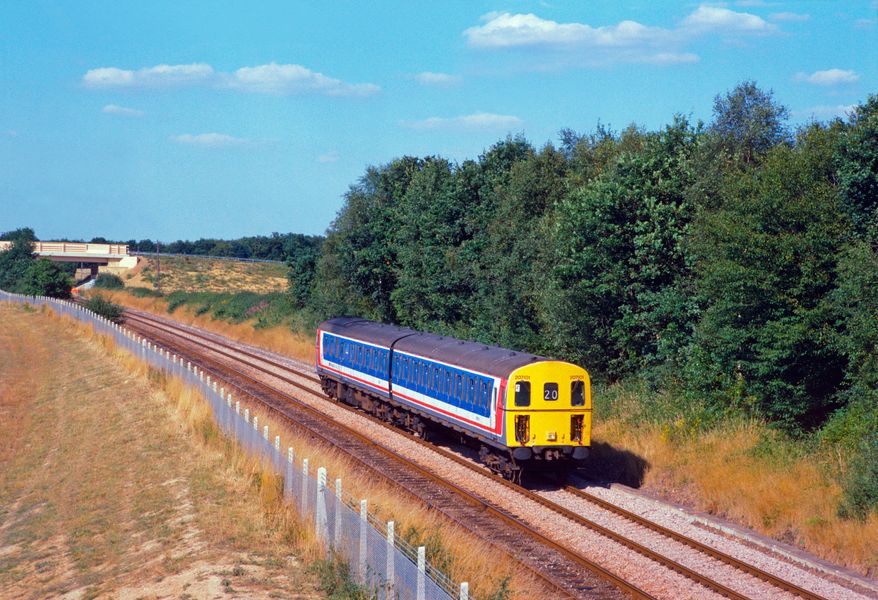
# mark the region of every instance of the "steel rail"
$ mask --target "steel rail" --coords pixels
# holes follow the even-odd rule
[[[578,591],[588,592],[592,586],[582,583],[582,576],[569,570],[572,565],[584,568],[634,598],[651,599],[651,595],[582,555],[552,540],[500,507],[470,491],[444,479],[376,441],[332,419],[314,407],[260,380],[225,363],[200,354],[195,362],[214,364],[205,370],[226,381],[230,372],[258,390],[257,394],[234,383],[235,388],[325,444],[339,449],[380,477],[399,487],[401,479],[409,482],[408,492],[420,501],[437,510],[484,540],[485,535],[472,528],[473,523],[487,527],[484,515],[503,522],[517,531],[514,538],[496,532],[496,528],[488,542],[515,557],[515,553],[497,544],[498,538],[506,537],[512,547],[524,552],[522,532],[545,548],[538,556],[530,556],[531,561],[546,566],[541,570],[525,561],[518,560],[550,587],[571,596]],[[266,371],[200,342],[185,339],[179,334],[169,333],[163,322],[135,318],[134,321],[140,321],[140,325],[131,329],[153,338],[143,327],[183,338],[183,343],[160,338],[160,344],[182,355],[196,354],[185,343],[204,346],[208,352],[215,352],[261,371]],[[462,508],[458,505],[453,507],[439,505],[435,499],[424,498],[424,481],[433,483],[453,492],[455,496],[463,499],[476,510],[465,517],[455,516],[453,512]],[[386,456],[396,464],[420,475],[419,481],[412,483],[411,475],[390,477],[394,465],[386,462],[376,467],[361,456],[364,449],[372,449]],[[358,442],[354,450],[325,432],[338,428]],[[302,415],[290,415],[290,404],[312,418],[316,417],[321,423],[316,426],[303,422]],[[545,549],[552,550],[573,565],[548,559]],[[283,403],[267,401],[266,395],[279,397]],[[563,584],[557,581],[565,577],[567,581]],[[267,372],[275,378],[279,375]],[[315,391],[305,388],[310,394]],[[421,491],[416,493],[411,487]]]
[[[519,493],[547,508],[627,547],[727,597],[741,599],[747,597],[667,557],[556,503],[532,491],[510,482],[454,453],[429,443],[418,437],[393,427],[374,417],[342,403],[335,404],[354,412],[406,436],[410,439],[428,447],[445,457],[481,474]],[[826,600],[821,596],[709,546],[624,509],[572,486],[566,486],[565,491],[625,518],[643,527],[688,546],[747,574],[807,600]],[[224,343],[201,333],[193,328],[179,325],[160,318],[139,313],[131,315],[136,319],[147,322],[152,321],[214,344]],[[293,371],[291,366],[234,346],[228,346],[237,353],[287,371],[292,371],[296,376],[318,384],[320,380],[309,373]],[[240,362],[310,393],[316,394],[315,390],[265,367],[239,358],[220,350],[211,349],[227,357]]]

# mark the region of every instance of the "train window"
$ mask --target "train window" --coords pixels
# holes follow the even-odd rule
[[[531,386],[529,381],[517,381],[515,384],[515,406],[529,406],[531,398]]]
[[[488,388],[486,382],[483,380],[481,383],[480,406],[483,408],[488,406],[489,397],[488,396]]]
[[[433,389],[434,393],[439,393],[441,390],[441,373],[440,368],[434,366],[433,373]]]
[[[474,407],[476,403],[475,398],[475,381],[472,377],[468,377],[469,386],[468,395],[468,404]]]
[[[552,401],[557,400],[559,396],[557,383],[544,383],[544,400]]]
[[[460,400],[462,396],[462,378],[460,374],[456,374],[455,396]]]
[[[585,402],[584,387],[584,380],[575,380],[571,382],[571,406],[584,406]]]

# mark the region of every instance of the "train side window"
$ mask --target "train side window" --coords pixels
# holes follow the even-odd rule
[[[460,374],[457,374],[456,377],[455,394],[459,401],[462,399],[462,378]]]
[[[475,381],[472,377],[468,377],[469,388],[468,391],[468,404],[472,407],[476,405],[475,392]]]
[[[433,385],[434,393],[438,393],[441,392],[441,372],[439,367],[434,367],[433,372]]]
[[[529,406],[531,399],[531,386],[529,381],[517,381],[515,384],[515,401],[514,399],[515,406]]]
[[[585,402],[585,397],[584,393],[585,389],[583,380],[575,380],[571,382],[571,406],[584,406]]]
[[[488,396],[487,385],[484,379],[481,383],[480,406],[483,409],[488,406]]]

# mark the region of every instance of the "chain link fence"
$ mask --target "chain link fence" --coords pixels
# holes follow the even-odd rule
[[[44,297],[23,296],[0,291],[0,302],[19,303],[49,307],[58,314],[71,317],[93,326],[97,333],[111,337],[117,345],[149,364],[153,368],[177,378],[199,391],[209,404],[215,421],[223,433],[283,478],[284,500],[296,507],[302,520],[313,527],[329,558],[347,563],[354,581],[375,598],[383,600],[468,600],[468,583],[457,584],[427,561],[425,547],[413,547],[395,536],[394,522],[384,522],[368,511],[368,500],[355,498],[344,491],[342,479],[328,480],[327,469],[309,464],[308,458],[295,456],[292,447],[283,449],[280,436],[272,436],[267,425],[260,427],[258,418],[201,369],[166,350],[73,302]]]

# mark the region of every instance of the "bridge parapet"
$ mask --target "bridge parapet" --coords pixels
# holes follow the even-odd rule
[[[123,257],[129,255],[128,244],[87,243],[69,242],[33,242],[33,252],[40,255],[62,255],[66,254],[73,255],[98,255],[102,257]],[[11,249],[12,242],[8,241],[0,241],[0,251]]]

